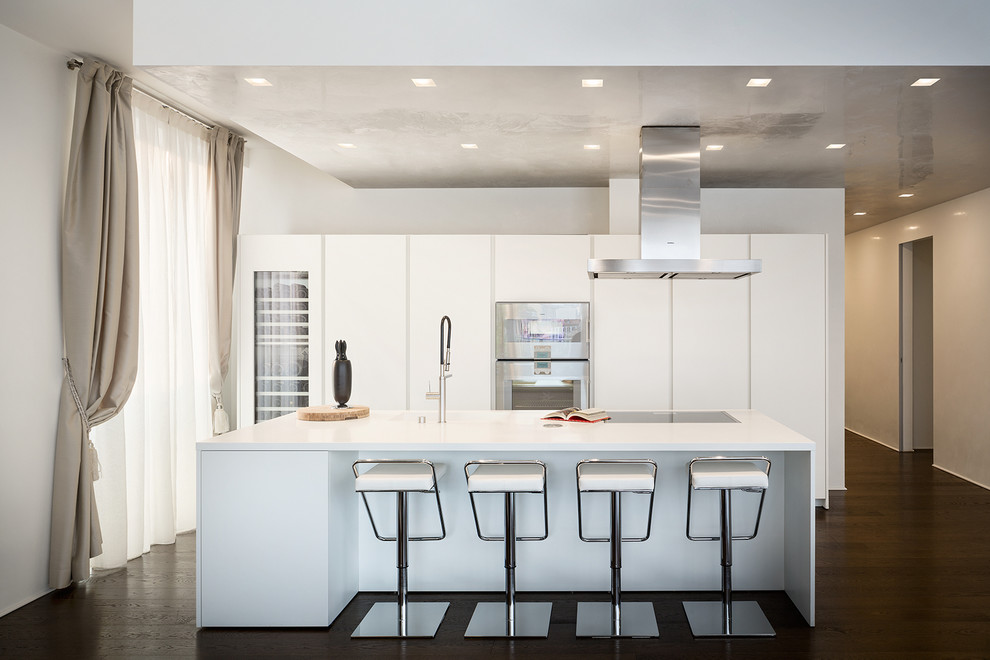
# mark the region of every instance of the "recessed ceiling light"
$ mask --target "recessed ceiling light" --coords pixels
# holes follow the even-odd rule
[[[914,195],[914,193],[902,193],[897,196],[901,198],[906,198],[913,197]]]
[[[338,143],[337,146],[338,146],[345,149],[354,149],[358,147],[355,144],[351,143]]]
[[[772,79],[770,78],[753,78],[748,81],[746,87],[767,87],[770,83]]]
[[[477,144],[473,143],[461,143],[462,144],[460,146],[464,149],[477,149],[479,148]]]
[[[436,87],[436,84],[434,80],[430,78],[411,78],[413,84],[418,87]]]
[[[586,144],[582,147],[586,150],[600,150],[600,145],[596,144]]]
[[[271,82],[264,78],[244,78],[245,82],[253,86],[260,87],[265,87],[272,86]]]
[[[917,230],[918,228],[918,226],[908,226],[907,229],[910,230]]]
[[[880,240],[881,238],[881,236],[873,236],[872,239],[875,240]]]
[[[941,78],[920,78],[910,84],[911,86],[922,87],[926,87],[931,86],[938,82]]]
[[[599,88],[603,87],[604,83],[604,79],[582,79],[582,87],[591,88]]]
[[[963,216],[967,215],[967,212],[963,211],[958,211],[953,213],[953,216]]]
[[[853,215],[856,216],[864,216],[868,213],[861,211],[857,212],[854,212]]]
[[[719,151],[723,150],[724,146],[725,145],[715,144],[710,144],[705,147],[706,151]]]
[[[846,146],[845,143],[832,143],[828,145],[827,144],[826,149],[831,149],[835,150],[844,148]]]

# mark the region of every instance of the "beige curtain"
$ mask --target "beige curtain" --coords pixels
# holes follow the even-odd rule
[[[79,71],[62,221],[61,284],[65,376],[61,395],[55,453],[49,583],[55,589],[89,577],[89,559],[101,553],[102,540],[92,487],[99,463],[89,437],[90,428],[115,416],[131,393],[137,366],[138,322],[138,198],[131,104],[132,81],[103,63],[87,60]]]
[[[244,146],[244,139],[221,127],[216,127],[210,130],[208,184],[212,207],[208,235],[209,248],[207,252],[209,338],[210,350],[210,388],[214,403],[213,432],[219,434],[229,430],[229,419],[222,405],[222,387],[228,371],[231,341],[232,301],[236,242],[239,224]]]

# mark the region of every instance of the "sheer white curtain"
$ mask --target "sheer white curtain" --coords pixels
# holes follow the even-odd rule
[[[207,192],[208,136],[206,128],[136,92],[133,108],[139,192],[140,254],[140,328],[137,378],[130,398],[117,418],[92,430],[102,466],[102,478],[94,484],[103,528],[103,554],[91,560],[93,569],[116,568],[149,550],[152,544],[173,543],[177,532],[195,529],[195,442],[211,434],[206,274],[206,231],[210,200]]]

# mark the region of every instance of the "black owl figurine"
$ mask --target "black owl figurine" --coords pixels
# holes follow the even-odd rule
[[[335,341],[336,357],[333,363],[332,376],[334,399],[338,404],[337,408],[347,408],[346,402],[350,399],[352,383],[352,370],[351,363],[346,356],[346,341],[342,340]]]

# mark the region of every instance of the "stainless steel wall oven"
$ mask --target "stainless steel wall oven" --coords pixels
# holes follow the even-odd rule
[[[497,302],[495,312],[495,408],[514,410],[554,410],[571,406],[585,408],[589,406],[590,381],[590,311],[588,302]]]

